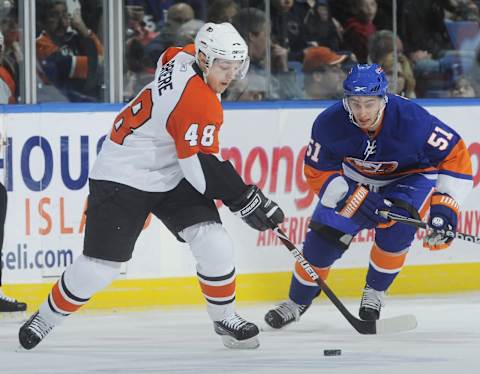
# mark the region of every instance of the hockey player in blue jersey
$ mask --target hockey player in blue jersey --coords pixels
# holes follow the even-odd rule
[[[459,204],[472,188],[472,172],[470,156],[464,142],[458,133],[415,103],[399,96],[387,94],[388,83],[381,67],[375,64],[354,66],[344,82],[344,99],[321,112],[314,122],[305,159],[304,173],[310,186],[318,195],[319,201],[312,215],[311,222],[303,247],[303,254],[324,281],[332,264],[344,254],[354,236],[362,229],[375,229],[375,240],[370,253],[370,260],[359,311],[360,318],[367,320],[379,319],[385,293],[403,267],[410,246],[414,238],[416,228],[399,223],[390,222],[376,213],[382,209],[419,219],[424,217],[430,208],[429,223],[433,228],[456,230]],[[300,318],[319,293],[319,288],[297,262],[293,271],[288,300],[276,306],[265,315],[265,322],[273,328],[280,328]],[[449,247],[453,238],[431,232],[426,235],[424,246],[434,250]]]

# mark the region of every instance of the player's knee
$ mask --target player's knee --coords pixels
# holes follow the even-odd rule
[[[352,235],[341,231],[330,226],[324,225],[313,221],[309,223],[309,228],[327,242],[344,251],[348,249],[350,244],[353,239]]]
[[[307,235],[304,245],[304,256],[316,266],[329,266],[336,260],[341,257],[348,248],[353,238],[353,236],[336,229],[332,227],[321,224],[312,221],[309,226],[310,230]]]
[[[64,281],[68,289],[75,295],[80,297],[86,295],[90,296],[90,294],[109,285],[120,273],[122,263],[93,258],[82,254],[75,261],[64,273]]]
[[[188,243],[197,262],[197,269],[201,274],[208,275],[221,275],[232,270],[234,266],[233,244],[231,239],[223,226],[215,222],[205,222],[188,227],[178,234]]]

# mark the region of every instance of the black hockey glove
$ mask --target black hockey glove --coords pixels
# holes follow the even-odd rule
[[[250,226],[259,231],[264,231],[274,227],[283,222],[284,218],[284,214],[280,207],[273,201],[267,198],[258,187],[254,185],[250,185],[245,193],[244,193],[237,199],[227,204],[231,212],[238,216]]]

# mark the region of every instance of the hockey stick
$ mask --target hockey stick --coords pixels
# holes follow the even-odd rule
[[[318,275],[307,260],[303,256],[299,249],[298,250],[285,233],[280,227],[276,226],[271,229],[292,254],[306,272],[310,276],[312,280],[316,282],[320,288],[346,319],[360,334],[373,334],[392,333],[406,331],[414,329],[417,325],[416,317],[412,315],[403,315],[395,317],[378,320],[368,321],[359,319],[353,316],[330,288]]]
[[[448,230],[438,230],[433,228],[423,221],[393,213],[386,211],[380,211],[378,214],[384,218],[389,219],[419,228],[436,232],[443,234],[449,237],[461,239],[470,242],[477,244],[480,244],[480,237],[478,237],[463,233],[455,232]]]

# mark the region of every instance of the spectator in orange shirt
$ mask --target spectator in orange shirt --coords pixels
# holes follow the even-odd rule
[[[0,32],[0,104],[12,104],[16,102],[15,96],[16,86],[14,78],[12,73],[4,63],[4,56],[5,48],[4,37],[2,32]]]
[[[91,102],[100,100],[99,70],[103,63],[103,46],[95,34],[87,28],[81,17],[80,9],[76,9],[70,18],[67,12],[65,0],[47,0],[45,5],[42,9],[41,19],[44,29],[36,41],[37,59],[39,63],[40,75],[45,84],[52,84],[72,102]]]

